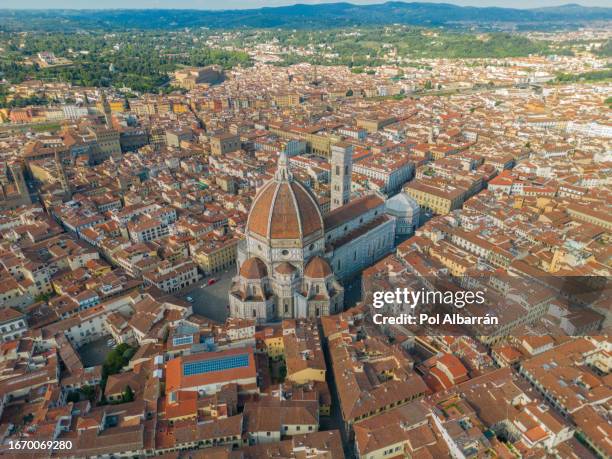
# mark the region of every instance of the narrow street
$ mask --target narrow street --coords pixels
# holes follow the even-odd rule
[[[342,436],[343,442],[344,454],[346,458],[354,458],[353,443],[348,441],[347,442],[348,436],[344,426],[334,375],[332,369],[331,361],[329,351],[328,344],[324,342],[323,346],[326,368],[326,380],[331,396],[331,415],[327,417],[320,417],[320,430],[332,430],[336,429],[340,431]]]

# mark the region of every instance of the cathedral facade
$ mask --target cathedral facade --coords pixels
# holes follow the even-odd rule
[[[234,317],[251,318],[263,323],[288,318],[315,317],[342,312],[344,305],[344,289],[339,280],[348,278],[391,251],[394,247],[395,218],[385,214],[385,200],[377,195],[368,195],[347,203],[323,216],[315,196],[307,188],[292,176],[286,154],[280,153],[276,175],[259,190],[252,204],[245,230],[245,239],[239,244],[237,257],[238,271],[229,293],[230,314]],[[341,197],[347,180],[342,180],[339,191]],[[339,172],[350,170],[340,164]]]

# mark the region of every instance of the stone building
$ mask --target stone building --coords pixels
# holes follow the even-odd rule
[[[31,204],[31,200],[27,185],[24,177],[22,165],[16,162],[8,165],[8,170],[12,179],[12,183],[9,183],[8,174],[2,178],[6,178],[0,182],[0,209],[9,209],[19,207],[19,206]]]
[[[374,194],[361,197],[323,216],[316,199],[309,190],[292,176],[286,154],[281,152],[275,177],[261,188],[254,199],[246,226],[245,239],[239,243],[237,257],[238,271],[229,294],[230,313],[232,317],[252,318],[261,323],[287,318],[314,317],[342,312],[344,304],[344,289],[339,279],[347,279],[394,249],[395,219],[384,213],[384,198]]]
[[[386,201],[386,213],[396,218],[396,236],[403,239],[414,234],[419,225],[420,219],[420,205],[411,196],[404,192],[401,192]]]
[[[353,150],[351,145],[342,142],[332,145],[331,152],[331,211],[348,203],[350,199],[351,187],[352,163],[352,158]]]

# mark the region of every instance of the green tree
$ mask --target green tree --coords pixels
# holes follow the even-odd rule
[[[606,69],[604,70],[594,71],[576,74],[561,73],[557,75],[556,82],[562,83],[571,82],[586,82],[607,81],[612,79],[612,69]]]
[[[110,375],[119,373],[124,366],[128,364],[136,351],[136,348],[125,343],[121,343],[108,353],[102,366],[102,380],[101,385],[104,389],[108,376]]]
[[[128,384],[122,394],[122,402],[126,403],[127,402],[132,402],[134,399],[134,395],[135,395],[132,389]]]
[[[36,296],[35,299],[36,302],[48,302],[52,295],[52,293],[43,293]]]

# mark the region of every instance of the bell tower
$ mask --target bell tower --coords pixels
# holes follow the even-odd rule
[[[344,142],[339,142],[331,146],[331,211],[349,202],[351,190],[352,162],[352,158],[353,150],[352,145]]]
[[[105,94],[103,93],[102,92],[101,98],[101,102],[104,116],[105,120],[105,124],[107,128],[111,128],[112,126],[112,114],[111,109]]]
[[[15,186],[19,194],[23,195],[28,192],[21,165],[18,163],[12,163],[9,167],[12,175]]]
[[[67,199],[71,199],[71,191],[69,182],[60,156],[59,151],[55,150],[55,161],[58,178],[60,182],[63,191],[67,198]]]

